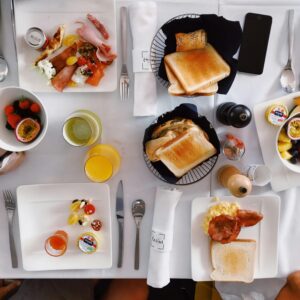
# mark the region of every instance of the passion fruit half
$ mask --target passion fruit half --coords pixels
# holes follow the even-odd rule
[[[288,137],[293,140],[299,140],[300,138],[300,118],[293,118],[288,122],[287,133]]]
[[[23,143],[28,143],[33,141],[38,135],[41,129],[41,127],[39,123],[35,120],[31,118],[26,118],[22,120],[21,120],[17,126],[15,132],[17,140]]]

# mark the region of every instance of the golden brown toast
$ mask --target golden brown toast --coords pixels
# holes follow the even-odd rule
[[[192,50],[196,49],[200,49],[205,47],[207,43],[207,37],[206,32],[202,29],[189,33],[178,33],[175,35],[176,39],[176,52]]]

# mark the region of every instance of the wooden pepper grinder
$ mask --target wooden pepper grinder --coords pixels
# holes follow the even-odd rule
[[[242,175],[240,171],[235,166],[231,165],[225,165],[218,170],[217,177],[220,184],[229,190],[232,195],[238,197],[244,197],[248,195],[252,190],[252,184],[249,178],[244,175]]]

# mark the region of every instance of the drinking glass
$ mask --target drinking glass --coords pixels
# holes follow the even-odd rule
[[[89,146],[93,144],[100,138],[102,130],[101,122],[98,116],[94,113],[90,111],[86,110],[77,110],[70,115],[65,121],[63,127],[63,134],[64,138],[70,145],[77,146]]]
[[[106,181],[116,174],[119,170],[121,162],[121,158],[119,152],[113,146],[106,144],[99,144],[88,150],[85,161],[85,173],[89,179],[95,182],[104,182]]]

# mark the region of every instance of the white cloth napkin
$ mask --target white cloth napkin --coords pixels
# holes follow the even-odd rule
[[[175,210],[182,193],[181,191],[175,189],[157,188],[156,195],[152,229],[151,243],[149,263],[147,280],[147,284],[155,288],[161,288],[167,285],[170,281],[170,255],[172,248]]]
[[[156,115],[157,111],[157,102],[156,81],[155,77],[150,68],[146,72],[144,67],[141,66],[140,70],[134,67],[139,64],[142,64],[150,66],[150,49],[152,41],[157,29],[157,6],[155,2],[149,1],[140,1],[133,4],[129,7],[130,24],[133,41],[133,60],[135,77],[134,75],[134,116],[149,116]],[[146,61],[142,59],[146,59]]]

